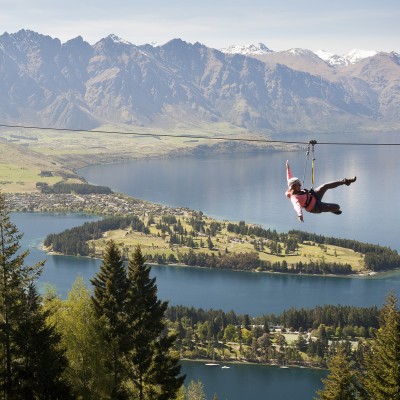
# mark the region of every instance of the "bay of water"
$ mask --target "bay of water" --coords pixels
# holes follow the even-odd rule
[[[242,220],[280,231],[299,229],[324,235],[346,238],[387,246],[400,250],[399,233],[400,214],[397,205],[400,194],[400,186],[397,182],[400,156],[400,146],[334,145],[317,144],[315,150],[315,187],[325,182],[357,175],[357,182],[348,187],[343,186],[327,192],[324,201],[340,203],[343,215],[305,213],[305,224],[300,224],[289,200],[285,197],[286,183],[285,161],[289,160],[293,174],[303,180],[306,161],[305,149],[301,151],[284,152],[270,151],[265,153],[216,155],[198,157],[190,156],[167,159],[134,161],[122,164],[90,166],[79,171],[90,183],[108,186],[117,191],[142,199],[173,206],[185,206],[219,219],[238,221]],[[399,143],[400,133],[387,134],[341,135],[326,135],[314,137],[318,142],[385,143]],[[308,161],[304,187],[311,187],[311,161]],[[285,137],[285,140],[308,141],[302,137]]]
[[[257,316],[269,313],[279,313],[291,307],[312,307],[325,304],[345,304],[359,306],[382,305],[388,292],[392,289],[400,294],[400,272],[392,272],[376,277],[354,278],[328,278],[317,276],[306,276],[213,270],[200,268],[165,266],[153,266],[151,275],[157,277],[158,297],[169,301],[170,305],[183,305],[206,309],[221,309],[225,311],[233,310],[237,313],[246,313],[252,316]],[[46,264],[39,284],[43,286],[48,283],[54,285],[61,296],[65,297],[79,274],[89,283],[99,269],[102,261],[88,258],[57,255],[48,255],[40,250],[41,242],[48,233],[56,233],[98,218],[77,214],[16,213],[12,216],[13,221],[24,235],[21,245],[29,248],[30,254],[26,260],[29,265],[46,258]]]
[[[400,219],[396,209],[400,188],[396,181],[399,164],[398,146],[331,146],[317,145],[316,160],[316,184],[343,177],[357,175],[357,182],[349,187],[341,187],[327,194],[325,200],[340,203],[343,210],[342,216],[305,214],[305,224],[299,224],[290,202],[283,194],[286,189],[285,162],[289,158],[293,172],[302,178],[305,159],[304,152],[271,152],[247,155],[243,154],[203,157],[187,157],[172,159],[139,161],[123,164],[90,167],[80,171],[89,182],[107,186],[135,197],[167,205],[183,206],[202,211],[215,218],[236,221],[243,220],[281,231],[299,228],[329,236],[343,237],[388,246],[399,250],[398,230]],[[198,308],[232,310],[254,316],[266,313],[278,313],[291,307],[309,307],[326,304],[344,304],[360,306],[381,305],[390,289],[400,294],[400,273],[392,272],[377,277],[359,278],[331,278],[209,270],[197,268],[154,266],[151,273],[157,278],[158,296],[173,305],[181,304]],[[244,365],[232,365],[230,369],[211,368],[199,363],[183,362],[183,370],[187,375],[187,380],[200,380],[204,383],[209,399],[216,392],[220,399],[264,398],[269,399],[312,399],[321,382],[324,372],[301,369],[280,369],[271,367]],[[77,214],[46,214],[14,213],[11,218],[25,235],[21,244],[30,249],[29,264],[46,258],[46,264],[39,283],[41,288],[47,283],[54,284],[61,296],[65,297],[77,276],[81,274],[88,283],[99,269],[101,262],[93,259],[47,255],[40,250],[40,244],[47,234],[61,231],[98,218]],[[396,143],[398,134],[349,139],[347,141],[365,140]],[[320,142],[331,141],[332,137],[315,138]],[[344,138],[334,137],[338,142]]]
[[[326,371],[295,368],[283,369],[276,366],[247,365],[239,364],[229,364],[230,369],[224,369],[220,366],[214,367],[207,366],[203,363],[188,361],[182,362],[182,372],[186,374],[186,385],[192,380],[197,381],[206,382],[205,391],[207,395],[207,399],[212,399],[214,394],[217,394],[219,400],[245,399],[258,400],[262,399],[269,400],[310,400],[315,397],[315,391],[322,388],[321,379],[327,375]]]
[[[182,373],[188,375],[184,384],[188,385],[190,381],[202,381],[209,400],[216,392],[220,400],[252,399],[306,400],[313,398],[316,390],[322,387],[321,378],[326,376],[326,371],[320,371],[295,368],[281,370],[277,367],[236,364],[230,364],[229,370],[218,367],[207,367],[204,362],[194,362],[182,361]],[[102,261],[80,257],[70,257],[46,254],[40,248],[45,235],[81,225],[85,222],[96,221],[98,217],[79,214],[12,213],[12,220],[24,235],[20,243],[23,249],[30,249],[26,262],[27,266],[46,259],[44,270],[38,285],[43,291],[47,283],[55,286],[59,294],[65,298],[77,276],[82,276],[89,286],[90,280],[99,270]],[[163,299],[170,300],[170,304],[189,304],[195,307],[233,309],[239,305],[232,294],[240,287],[242,292],[243,312],[251,303],[250,292],[254,290],[254,274],[244,273],[229,273],[224,277],[223,271],[212,271],[204,269],[154,266],[151,274],[157,278],[158,296]],[[262,302],[256,307],[250,307],[256,315],[268,305]],[[267,279],[264,284],[258,283],[258,290],[264,290]],[[225,304],[218,303],[225,298]],[[278,279],[285,276],[277,276]],[[209,297],[208,301],[204,302]]]
[[[205,366],[205,362],[196,362],[182,361],[182,373],[186,374],[186,386],[191,381],[202,381],[208,399],[217,393],[220,400],[226,399],[233,400],[246,398],[253,399],[305,400],[313,398],[316,390],[322,387],[321,379],[326,375],[326,371],[320,371],[295,368],[285,369],[269,366],[231,364],[229,369]],[[243,308],[250,306],[256,315],[268,305],[260,304],[255,308],[251,305],[251,293],[254,289],[254,278],[257,274],[245,273],[229,273],[225,277],[223,272],[204,269],[154,266],[151,274],[157,278],[158,294],[160,298],[169,300],[173,304],[189,304],[195,307],[233,309],[239,304],[232,294],[241,288],[243,312],[249,312]],[[49,233],[53,233],[81,225],[85,222],[96,221],[98,217],[79,214],[12,213],[12,220],[24,235],[20,243],[23,249],[29,249],[29,254],[26,260],[26,265],[31,265],[41,260],[47,260],[38,286],[43,290],[48,283],[55,286],[59,294],[65,298],[77,276],[82,276],[89,286],[90,280],[99,270],[102,261],[86,258],[45,254],[41,249],[43,238]],[[258,284],[259,290],[264,290],[269,277],[263,275],[264,284]],[[229,300],[223,304],[217,304],[225,298]],[[278,280],[286,276],[275,276]],[[207,304],[202,301],[209,298]],[[282,289],[278,283],[278,291]],[[192,290],[197,293],[193,296]]]

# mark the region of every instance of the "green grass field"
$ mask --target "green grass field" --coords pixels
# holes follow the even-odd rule
[[[198,145],[205,145],[209,146],[224,143],[218,140],[211,141],[206,138],[226,137],[234,138],[246,136],[248,138],[255,137],[248,133],[227,124],[209,124],[197,128],[191,127],[179,126],[174,130],[165,130],[137,127],[118,127],[107,125],[102,126],[94,131],[73,132],[38,129],[0,128],[0,179],[3,183],[0,187],[3,192],[27,192],[36,190],[36,182],[41,181],[51,184],[62,180],[65,174],[70,175],[79,168],[93,164],[116,162],[132,159],[151,158],[170,156],[192,152]],[[39,179],[38,174],[43,170],[51,170],[56,178],[51,180]],[[186,137],[189,135],[197,136],[197,138]],[[141,136],[137,134],[143,134],[149,136]]]
[[[272,255],[266,245],[265,250],[258,252],[260,259],[272,262],[282,262],[284,259],[290,265],[299,262],[308,263],[312,261],[324,261],[329,263],[350,264],[354,272],[361,272],[364,268],[364,260],[363,255],[352,250],[330,245],[319,246],[313,243],[308,244],[300,244],[299,249],[295,254],[285,255]],[[184,247],[170,246],[168,242],[168,236],[163,239],[160,232],[152,225],[150,234],[146,235],[142,233],[129,230],[118,230],[107,232],[106,236],[100,239],[95,242],[96,252],[100,254],[105,247],[107,242],[111,239],[117,243],[121,248],[127,250],[130,254],[136,245],[140,245],[144,254],[165,254],[167,258],[171,254],[177,255],[178,248],[180,253],[184,253],[189,251],[189,247]],[[251,238],[227,232],[225,228],[215,236],[211,238],[214,245],[214,250],[207,249],[207,236],[199,236],[194,238],[194,242],[199,246],[194,249],[195,252],[212,253],[217,254],[219,250],[222,254],[227,250],[231,253],[240,253],[255,252],[254,246],[251,242]],[[187,223],[183,220],[182,225],[188,232],[192,230]],[[210,223],[211,219],[206,219],[207,223]],[[204,247],[200,247],[201,240]]]

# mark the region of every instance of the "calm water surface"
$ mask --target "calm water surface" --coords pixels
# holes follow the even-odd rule
[[[314,396],[316,391],[322,387],[321,378],[326,377],[326,371],[321,371],[295,368],[283,369],[273,366],[264,366],[229,364],[230,369],[221,369],[222,364],[218,367],[212,367],[206,366],[202,363],[188,361],[182,363],[182,372],[187,374],[186,383],[192,380],[196,381],[207,382],[205,389],[207,395],[207,399],[212,399],[214,394],[217,394],[219,400],[247,399],[252,400],[311,400]]]
[[[382,144],[399,142],[400,133],[385,134],[341,135],[324,135],[314,137],[317,141],[315,156],[315,186],[324,182],[344,177],[358,176],[357,182],[349,187],[343,186],[328,192],[325,197],[326,201],[338,202],[344,211],[341,216],[330,214],[305,214],[305,224],[299,224],[290,202],[284,195],[286,189],[285,160],[289,160],[294,174],[303,179],[306,158],[305,151],[279,152],[273,151],[255,154],[233,154],[205,157],[187,157],[168,159],[135,161],[123,164],[92,166],[79,171],[89,182],[109,186],[118,191],[140,198],[168,205],[185,206],[202,211],[217,218],[236,221],[243,220],[281,231],[300,229],[328,236],[341,237],[387,246],[400,250],[399,234],[400,216],[396,209],[396,199],[400,197],[400,185],[396,184],[399,167],[399,146],[383,146]],[[224,271],[182,270],[174,279],[179,290],[172,288],[164,288],[172,302],[182,293],[186,304],[219,307],[252,313],[265,309],[275,312],[293,306],[308,307],[320,304],[381,305],[388,291],[393,288],[399,294],[399,273],[391,273],[377,279],[326,278],[297,276],[267,276]],[[165,276],[174,276],[174,268],[159,270],[161,290]],[[304,182],[306,186],[310,186],[310,160]],[[358,145],[326,145],[322,143],[358,143]],[[299,136],[288,137],[284,140],[307,140]],[[194,278],[186,280],[185,274]]]
[[[326,304],[346,304],[360,306],[381,305],[390,289],[400,293],[400,272],[392,272],[377,278],[327,278],[315,276],[303,276],[280,274],[268,274],[204,269],[200,268],[153,266],[152,273],[157,279],[159,297],[169,301],[171,305],[183,305],[206,309],[219,309],[256,316],[268,313],[278,313],[291,307],[309,307]],[[48,255],[40,250],[41,241],[48,233],[59,232],[65,229],[81,225],[87,221],[96,220],[96,217],[76,214],[15,213],[11,216],[14,222],[24,234],[22,245],[31,249],[26,263],[32,264],[43,259],[47,260],[40,282],[41,286],[47,283],[54,284],[59,292],[64,298],[78,275],[83,276],[87,284],[98,271],[101,261],[88,258]]]
[[[89,167],[80,172],[90,182],[107,186],[135,197],[167,205],[184,206],[201,211],[216,218],[236,221],[243,220],[281,231],[299,228],[329,236],[343,237],[388,246],[400,250],[399,237],[400,216],[396,207],[400,192],[397,175],[399,168],[399,146],[326,146],[317,144],[316,159],[316,184],[346,176],[358,175],[357,183],[349,187],[341,187],[327,194],[326,201],[341,203],[343,216],[306,214],[304,224],[299,224],[289,201],[285,198],[286,180],[284,167],[286,159],[290,160],[292,171],[302,179],[305,160],[304,152],[272,152],[248,155],[234,154],[215,157],[187,157],[174,159],[138,161],[124,164]],[[180,304],[207,309],[220,309],[253,315],[282,311],[291,307],[309,307],[326,304],[346,304],[359,306],[382,305],[390,288],[400,294],[400,273],[392,272],[376,278],[329,278],[251,273],[188,268],[155,266],[151,273],[157,277],[158,294],[161,299],[169,300],[171,306]],[[200,380],[204,383],[209,399],[216,392],[220,399],[312,399],[316,390],[322,386],[320,380],[324,372],[293,368],[286,370],[270,367],[242,365],[235,365],[228,369],[206,367],[201,363],[183,362],[183,369],[189,380]],[[79,274],[88,282],[99,270],[100,260],[60,256],[48,256],[39,249],[41,242],[48,233],[58,232],[97,218],[78,214],[67,215],[16,213],[11,218],[25,235],[21,244],[31,250],[26,263],[32,263],[44,259],[48,260],[39,284],[51,283],[56,286],[59,293],[64,297]],[[399,134],[343,138],[348,142],[367,141],[397,143]],[[342,141],[342,137],[312,137],[319,142]],[[285,137],[285,140],[304,140],[298,137],[293,138]]]
[[[207,367],[203,363],[182,361],[182,373],[187,374],[186,385],[192,380],[203,382],[209,400],[216,392],[219,399],[239,400],[244,398],[251,399],[307,400],[313,398],[316,390],[322,387],[321,379],[327,372],[296,368],[282,369],[274,367],[234,364],[230,364],[230,369]],[[171,268],[159,266],[152,269],[152,273],[157,277],[160,298],[171,300],[171,304],[191,304],[195,307],[233,309],[238,308],[239,303],[232,294],[241,288],[242,292],[243,312],[248,312],[247,306],[256,314],[260,314],[261,308],[265,310],[266,304],[253,308],[252,294],[255,274],[241,273],[227,274],[226,278],[220,270],[216,276],[213,271],[187,268]],[[99,218],[80,214],[12,213],[12,220],[24,234],[21,244],[21,248],[28,248],[30,253],[25,262],[29,265],[46,258],[45,267],[39,283],[41,288],[47,284],[55,285],[59,292],[64,298],[78,275],[83,276],[87,282],[98,272],[101,261],[83,258],[48,255],[39,249],[43,240],[48,233],[61,231]],[[268,280],[264,280],[264,284],[259,284],[259,290],[265,290]],[[227,296],[229,300],[223,304],[218,303]],[[193,297],[191,292],[196,288],[197,294]],[[276,275],[277,280],[287,277]],[[208,302],[204,303],[204,299],[209,297]],[[277,309],[281,309],[281,304]]]
[[[358,177],[357,182],[349,187],[342,186],[325,194],[325,201],[339,203],[343,211],[342,215],[325,214],[319,215],[306,213],[304,225],[299,223],[290,202],[284,195],[286,188],[285,161],[289,160],[294,174],[303,179],[306,156],[305,151],[287,152],[270,152],[259,154],[233,154],[205,157],[187,157],[168,159],[135,161],[122,164],[91,166],[80,170],[80,174],[92,183],[108,186],[117,191],[139,198],[163,204],[188,207],[217,218],[235,221],[243,220],[281,231],[300,229],[329,236],[341,237],[388,246],[400,250],[399,233],[400,214],[397,209],[400,187],[397,183],[400,160],[400,146],[352,146],[316,144],[315,187],[328,181],[354,176]],[[325,136],[315,137],[319,143],[329,142],[386,143],[399,143],[400,133],[353,136]],[[306,188],[311,186],[311,166],[309,161],[305,181]],[[303,140],[299,138],[285,137],[285,140]]]

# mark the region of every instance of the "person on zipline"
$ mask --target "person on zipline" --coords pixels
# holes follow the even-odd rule
[[[326,203],[321,201],[327,190],[335,188],[342,185],[347,185],[347,186],[356,181],[356,177],[350,178],[345,178],[341,180],[326,183],[318,187],[314,190],[301,189],[301,185],[300,180],[292,175],[288,161],[286,161],[286,166],[288,189],[285,194],[290,199],[297,214],[300,222],[303,222],[303,207],[307,211],[313,213],[317,213],[330,212],[339,215],[341,214],[340,205],[333,203]]]

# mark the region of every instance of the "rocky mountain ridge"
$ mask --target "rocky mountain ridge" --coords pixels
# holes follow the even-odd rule
[[[379,53],[350,65],[334,68],[311,51],[293,52],[268,52],[256,55],[227,54],[198,43],[191,44],[179,39],[174,39],[161,46],[151,44],[136,46],[111,34],[92,46],[79,36],[64,43],[57,39],[26,30],[12,34],[4,33],[0,38],[0,121],[4,124],[27,124],[48,127],[80,129],[92,129],[105,124],[132,127],[154,127],[172,130],[216,124],[237,127],[256,133],[292,131],[327,131],[365,129],[397,129],[400,125],[400,116],[397,110],[400,103],[400,55],[396,53]]]
[[[353,49],[344,55],[340,55],[324,50],[319,50],[315,52],[306,49],[294,48],[283,51],[274,51],[269,48],[263,43],[257,43],[259,44],[239,45],[233,45],[220,49],[224,54],[239,54],[247,56],[255,56],[253,57],[268,55],[274,53],[281,54],[290,53],[294,55],[310,54],[314,54],[324,61],[330,66],[335,67],[341,67],[356,63],[366,58],[375,56],[379,52],[374,50],[369,50]]]

